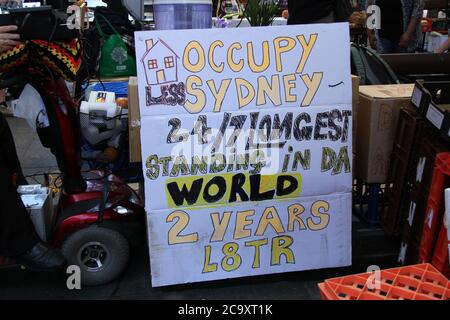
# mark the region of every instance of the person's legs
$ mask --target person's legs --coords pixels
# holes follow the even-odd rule
[[[402,48],[398,45],[400,44],[397,44],[396,51],[396,53],[415,53],[417,48],[410,48],[412,47]]]
[[[35,246],[40,241],[35,231],[27,211],[21,200],[19,195],[12,181],[12,174],[17,173],[21,173],[21,170],[11,132],[4,116],[0,113],[0,192],[2,199],[0,202],[0,254],[8,257],[17,256],[23,254]]]
[[[377,37],[377,52],[381,54],[387,54],[394,53],[396,50],[398,46],[398,42],[383,38],[379,37]]]
[[[0,255],[10,257],[17,261],[34,270],[45,271],[60,269],[65,265],[65,259],[59,251],[42,242],[36,233],[34,226],[17,190],[15,185],[12,181],[12,174],[21,174],[21,170],[10,128],[3,115],[0,113],[0,193],[2,197],[0,201]]]
[[[19,195],[16,190],[11,181],[8,173],[5,169],[3,158],[4,157],[0,156],[0,193],[3,199],[0,202],[0,255],[11,257],[22,255],[34,247],[40,240],[36,234],[28,213],[21,200]]]
[[[3,155],[6,166],[10,172],[15,174],[22,173],[20,162],[17,155],[16,148],[12,134],[10,128],[4,115],[0,113],[0,155]]]

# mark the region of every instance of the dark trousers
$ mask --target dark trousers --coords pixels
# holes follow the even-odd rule
[[[39,242],[39,238],[36,233],[34,227],[27,211],[13,183],[12,178],[13,174],[21,173],[21,169],[10,128],[4,116],[0,112],[0,255],[10,257],[21,255],[32,248]]]

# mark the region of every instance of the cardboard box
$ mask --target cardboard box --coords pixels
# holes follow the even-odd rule
[[[357,76],[352,75],[352,106],[353,126],[353,150],[357,149],[356,148],[357,123],[357,117],[359,101],[359,92],[360,78]]]
[[[129,129],[129,134],[130,156],[130,162],[135,163],[142,161],[141,150],[141,143],[140,130],[141,126],[140,121],[140,116],[138,86],[138,77],[130,77],[129,82],[128,95],[129,115],[128,113]]]
[[[361,179],[367,183],[386,183],[390,160],[396,133],[399,115],[401,108],[411,108],[411,99],[414,87],[414,83],[405,85],[388,85],[360,86],[359,91],[359,97],[360,101],[357,113],[357,125],[358,129],[356,147],[356,177]]]
[[[353,122],[352,120],[353,126],[353,155],[352,159],[353,163],[352,167],[353,169],[353,177],[354,177],[356,170],[355,154],[356,148],[357,126],[357,117],[359,102],[359,91],[360,79],[358,76],[352,75],[352,112]]]

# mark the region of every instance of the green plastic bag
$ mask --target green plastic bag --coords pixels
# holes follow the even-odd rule
[[[103,15],[99,15],[110,27],[115,34],[107,35],[102,31],[98,21],[96,21],[96,26],[99,33],[105,40],[101,50],[101,56],[99,64],[99,77],[123,77],[134,76],[137,74],[136,67],[136,62],[133,56],[128,53],[127,47],[121,36],[108,20]]]

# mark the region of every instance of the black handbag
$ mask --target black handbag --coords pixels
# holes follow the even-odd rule
[[[400,80],[391,68],[380,56],[376,51],[368,47],[352,43],[351,46],[351,68],[352,74],[359,76],[361,85],[378,85],[399,84]]]

